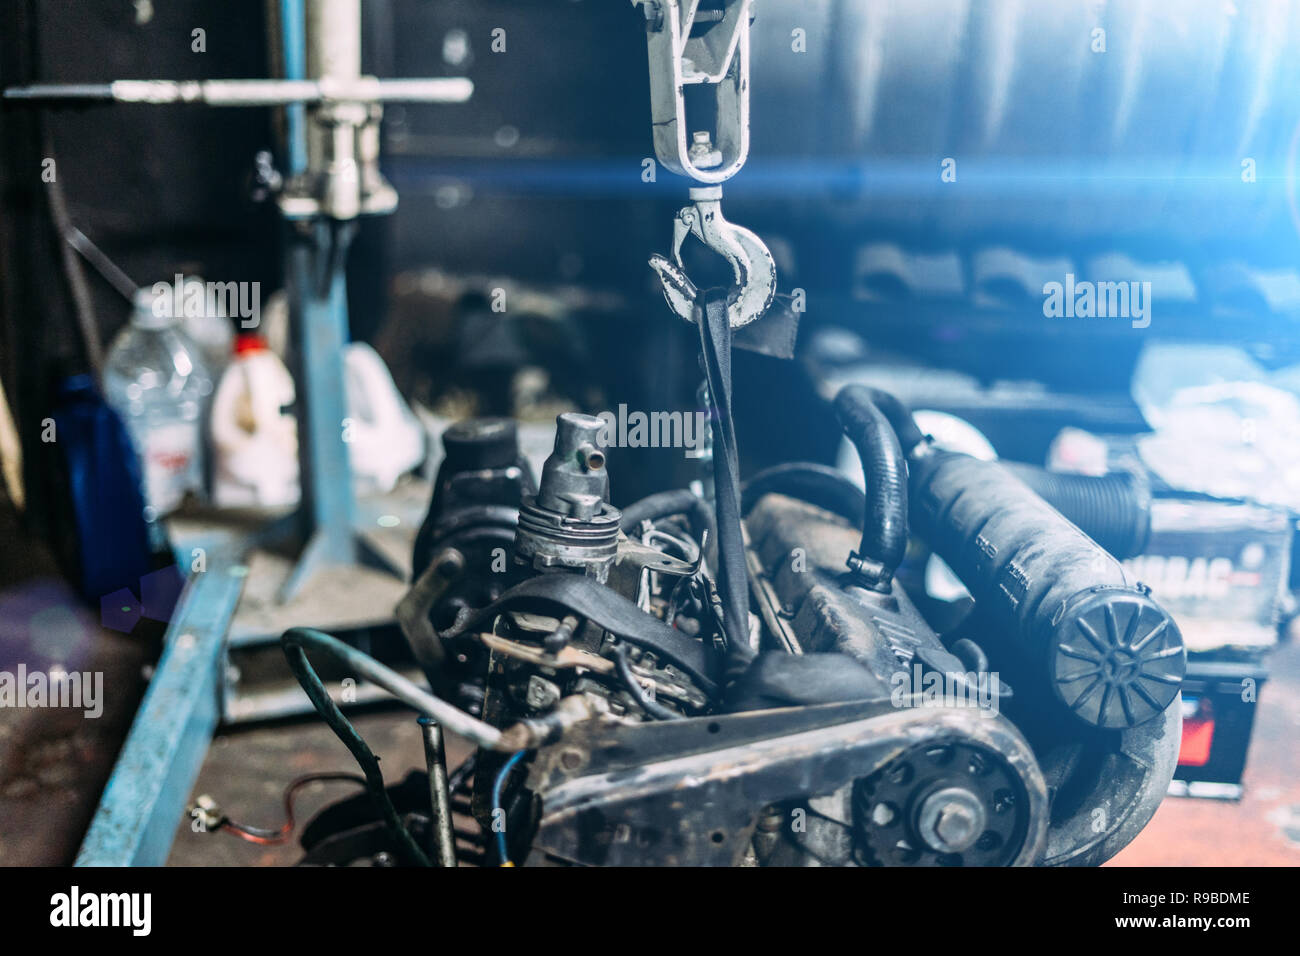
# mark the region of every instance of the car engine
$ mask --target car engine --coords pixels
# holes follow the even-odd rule
[[[1177,626],[1140,584],[1127,582],[1120,563],[1004,466],[940,448],[891,395],[850,385],[835,399],[834,412],[862,458],[869,494],[829,467],[795,462],[768,469],[745,481],[738,502],[739,555],[728,555],[727,500],[685,489],[654,494],[620,511],[610,504],[607,420],[575,412],[557,417],[554,449],[535,480],[508,419],[469,420],[449,428],[433,498],[415,549],[416,581],[398,613],[403,629],[436,694],[459,705],[483,744],[474,762],[472,808],[484,832],[498,835],[497,861],[534,865],[1092,865],[1113,856],[1141,830],[1165,792],[1176,762],[1185,653]],[[918,568],[932,552],[948,563],[971,593],[954,620],[931,622]],[[729,556],[744,562],[739,581],[723,578]],[[715,445],[699,466],[717,474]]]

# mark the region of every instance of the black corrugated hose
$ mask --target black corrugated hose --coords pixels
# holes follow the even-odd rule
[[[1121,561],[1143,553],[1150,537],[1151,523],[1149,484],[1138,475],[1120,472],[1099,476],[1055,472],[1031,465],[1002,461],[1003,466],[1097,543]]]

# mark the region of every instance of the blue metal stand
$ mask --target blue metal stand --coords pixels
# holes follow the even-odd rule
[[[301,506],[293,531],[301,548],[297,564],[278,595],[282,603],[290,602],[315,572],[328,565],[347,566],[361,562],[401,574],[354,533],[355,506],[345,422],[347,413],[343,350],[349,338],[346,280],[346,256],[356,229],[355,221],[338,222],[321,215],[290,222],[287,276],[291,325],[295,335]],[[286,80],[305,79],[306,65],[303,0],[280,0]],[[288,177],[299,175],[308,165],[307,123],[301,105],[287,111]]]
[[[312,574],[326,566],[365,564],[401,574],[355,533],[355,505],[347,439],[347,411],[342,351],[348,340],[346,283],[344,264],[356,223],[339,223],[319,218],[290,224],[295,231],[289,251],[289,293],[297,356],[296,366],[301,503],[293,529],[302,548],[298,562],[279,593],[282,603],[292,600]]]

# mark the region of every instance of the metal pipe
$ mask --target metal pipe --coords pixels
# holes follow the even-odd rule
[[[153,80],[121,80],[96,84],[38,84],[6,88],[2,96],[8,100],[52,101],[61,100],[159,104],[198,103],[215,107],[266,106],[321,103],[326,101],[459,103],[467,101],[473,93],[472,80],[455,77],[444,78],[380,79],[372,77],[326,77],[307,79]]]
[[[449,782],[446,764],[444,738],[441,726],[433,719],[423,716],[419,718],[428,772],[432,814],[431,819],[432,850],[439,866],[456,868],[457,864]]]
[[[64,235],[65,241],[99,272],[101,276],[129,301],[133,301],[139,286],[106,254],[77,228],[70,226]]]
[[[307,0],[306,10],[307,58],[307,74],[313,78],[355,79],[361,75],[361,0]]]
[[[302,80],[305,76],[305,46],[303,0],[280,0],[280,14],[281,42],[283,58],[283,78],[287,80]],[[287,173],[292,176],[301,174],[305,170],[307,162],[305,126],[306,122],[305,107],[301,104],[289,104],[285,111],[285,160],[287,164]]]
[[[382,688],[423,715],[431,717],[482,748],[493,750],[504,750],[501,731],[420,688],[398,673],[367,654],[325,633],[309,628],[292,628],[281,635],[281,642],[295,677],[308,693],[318,707],[337,711],[337,707],[324,691],[319,679],[305,656],[308,647],[329,657],[337,664],[352,670],[359,676]]]

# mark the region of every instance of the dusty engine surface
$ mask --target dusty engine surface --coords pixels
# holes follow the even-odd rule
[[[794,462],[753,475],[742,489],[743,554],[727,555],[725,504],[686,489],[655,494],[621,511],[611,506],[603,420],[571,412],[558,417],[554,448],[536,484],[508,420],[469,421],[454,427],[414,558],[419,575],[399,614],[433,689],[502,731],[475,761],[473,808],[484,831],[497,835],[496,861],[535,865],[1045,865],[1101,863],[1142,829],[1166,790],[1177,756],[1185,650],[1176,626],[1142,586],[1127,581],[1119,563],[1007,468],[941,449],[918,430],[908,410],[887,394],[850,385],[836,399],[836,413],[863,460],[867,494],[828,467]],[[932,622],[917,569],[932,551],[947,561],[971,593],[959,617]],[[723,569],[739,557],[744,563],[743,626],[729,628]]]

